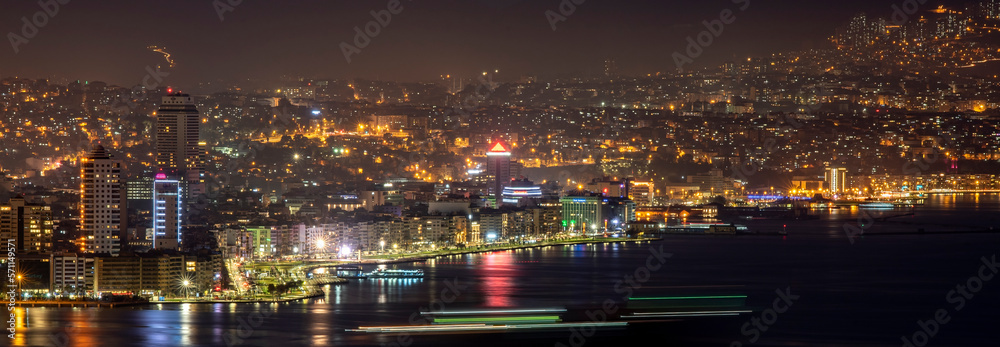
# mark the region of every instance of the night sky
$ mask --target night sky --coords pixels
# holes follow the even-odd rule
[[[283,75],[331,78],[374,78],[401,81],[430,81],[442,74],[468,76],[482,71],[500,69],[499,80],[512,80],[526,74],[542,77],[589,76],[602,73],[604,58],[615,58],[621,73],[630,75],[674,71],[672,52],[685,50],[687,36],[695,36],[703,29],[701,21],[717,19],[722,9],[736,10],[736,22],[726,27],[722,35],[696,61],[696,65],[715,64],[731,59],[823,46],[837,27],[859,12],[889,17],[893,4],[901,4],[904,0],[840,0],[836,1],[752,0],[746,11],[739,11],[740,5],[728,0],[673,1],[669,0],[587,0],[553,32],[544,11],[557,8],[562,0],[464,0],[418,1],[402,0],[403,9],[348,65],[339,43],[354,41],[354,28],[373,20],[368,11],[386,9],[387,0],[341,1],[275,1],[245,0],[221,21],[210,0],[154,1],[116,0],[71,0],[15,54],[8,39],[0,48],[0,77],[17,76],[35,78],[98,80],[121,85],[137,84],[146,74],[146,67],[165,63],[161,55],[146,49],[151,45],[165,46],[179,65],[169,70],[168,84],[189,88],[200,82],[239,82],[248,86],[275,81]],[[0,32],[21,34],[21,18],[42,10],[35,0],[7,0],[0,11]],[[928,9],[941,5],[962,5],[962,1],[930,1],[921,8]]]

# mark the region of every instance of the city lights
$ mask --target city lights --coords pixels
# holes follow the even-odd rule
[[[10,45],[0,78],[0,235],[9,252],[0,265],[9,274],[10,344],[172,345],[453,345],[484,344],[635,346],[659,340],[671,345],[917,345],[989,346],[991,297],[979,293],[994,272],[1000,176],[1000,0],[851,2],[799,2],[790,7],[739,0],[715,2],[585,1],[348,2],[310,1],[274,6],[224,0],[163,5],[135,2],[125,10],[106,10],[104,2],[10,1],[3,6]],[[76,316],[77,307],[93,316],[85,322]]]

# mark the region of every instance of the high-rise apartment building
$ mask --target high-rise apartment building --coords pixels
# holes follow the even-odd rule
[[[632,200],[639,206],[652,206],[655,198],[655,191],[653,181],[641,181],[629,180],[630,185],[628,197]]]
[[[49,206],[27,204],[24,198],[14,197],[6,204],[0,204],[0,240],[15,240],[16,252],[38,252],[43,253],[52,251],[52,240],[53,228],[52,213]]]
[[[164,97],[157,112],[156,145],[156,164],[158,171],[181,177],[186,190],[185,197],[187,201],[204,193],[204,149],[205,143],[200,140],[200,116],[194,102],[194,98],[186,94],[175,93]]]
[[[604,69],[605,77],[613,78],[618,76],[618,67],[615,59],[611,58],[605,59]]]
[[[85,251],[92,253],[103,253],[117,255],[120,250],[127,226],[125,192],[122,176],[122,165],[120,161],[113,160],[102,145],[96,145],[90,154],[81,160],[81,230],[85,238]]]

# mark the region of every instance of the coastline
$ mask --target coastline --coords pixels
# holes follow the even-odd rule
[[[247,304],[270,303],[283,303],[324,296],[325,292],[320,291],[305,295],[298,295],[279,299],[263,300],[179,300],[153,301],[131,302],[114,302],[82,301],[34,301],[18,302],[17,307],[48,307],[59,308],[63,307],[72,308],[76,307],[89,308],[102,308],[109,309],[138,306],[159,305],[196,304]]]
[[[472,254],[547,247],[586,244],[596,244],[638,242],[651,242],[663,239],[646,237],[644,238],[618,238],[576,239],[528,244],[505,245],[480,249],[466,249],[402,254],[396,257],[386,258],[372,258],[355,261],[342,262],[316,263],[316,267],[344,265],[372,265],[417,263],[436,258],[457,255]],[[202,304],[249,304],[272,303],[284,303],[325,296],[325,292],[320,290],[309,294],[269,300],[180,300],[137,302],[123,302],[117,303],[86,301],[54,301],[20,302],[17,306],[28,307],[84,307],[112,309],[117,308],[153,305]],[[316,287],[348,283],[349,280],[338,278],[323,279],[323,284],[311,284]]]
[[[584,239],[546,242],[533,244],[524,244],[500,246],[484,249],[469,249],[427,252],[405,254],[395,258],[382,259],[378,257],[342,263],[338,265],[364,265],[395,264],[419,262],[441,257],[460,255],[524,249],[539,248],[553,246],[561,246],[583,244],[641,242],[662,240],[662,238],[650,238],[618,238]]]

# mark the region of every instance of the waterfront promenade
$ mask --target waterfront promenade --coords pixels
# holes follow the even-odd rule
[[[581,244],[604,243],[630,242],[654,241],[658,238],[623,238],[601,237],[581,237],[579,238],[572,238],[551,240],[532,243],[523,243],[514,244],[510,243],[486,245],[454,249],[442,249],[438,250],[380,255],[364,256],[359,259],[324,259],[315,261],[325,261],[336,262],[340,265],[369,265],[395,263],[417,262],[437,257],[512,250]]]

